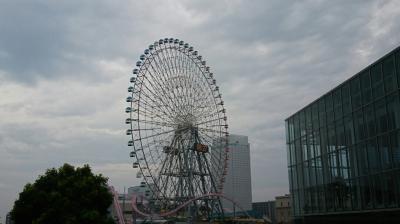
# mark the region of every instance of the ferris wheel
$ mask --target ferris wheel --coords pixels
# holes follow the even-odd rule
[[[130,126],[126,133],[130,138],[128,144],[131,148],[130,156],[133,160],[133,167],[138,169],[138,177],[143,178],[142,184],[147,185],[152,192],[149,205],[155,211],[172,210],[192,199],[204,195],[221,192],[227,170],[228,152],[228,130],[226,112],[219,88],[213,75],[202,56],[187,43],[178,39],[166,38],[155,42],[148,47],[140,57],[130,79],[131,84],[128,89],[129,95],[126,100],[129,104],[125,111],[129,116],[124,122]],[[221,202],[214,198],[193,202],[191,207],[198,211],[205,210],[222,211]]]

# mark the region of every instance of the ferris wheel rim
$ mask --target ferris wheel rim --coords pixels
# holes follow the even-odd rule
[[[149,57],[166,50],[174,50],[186,56],[186,60],[190,60],[201,71],[201,75],[207,80],[208,87],[214,97],[214,92],[217,92],[217,98],[213,97],[215,108],[220,108],[215,113],[218,117],[218,121],[223,120],[221,127],[225,128],[225,131],[219,131],[220,137],[226,137],[224,153],[226,156],[228,151],[227,144],[228,130],[226,112],[218,86],[216,86],[215,79],[213,78],[213,74],[200,55],[188,44],[177,39],[173,39],[172,43],[170,42],[172,38],[168,38],[168,47],[163,48],[161,47],[167,45],[163,43],[167,38],[163,40],[157,41],[144,51],[145,54],[140,56],[140,60],[136,64],[137,68],[133,70],[133,74],[137,77],[132,77],[130,81],[134,80],[134,84],[133,88],[127,90],[131,93],[131,100],[129,109],[130,129],[131,142],[135,153],[136,161],[144,161],[142,162],[136,162],[144,179],[147,184],[151,184],[148,178],[152,178],[153,184],[156,182],[155,177],[150,171],[151,169],[150,163],[144,153],[145,148],[142,140],[153,138],[162,134],[166,134],[181,130],[177,128],[173,129],[174,124],[166,122],[162,125],[170,125],[171,130],[152,135],[145,135],[146,131],[155,131],[153,130],[140,129],[140,120],[141,112],[139,104],[142,91],[144,79],[147,66],[151,65],[152,60],[157,60],[153,57]],[[219,178],[218,189],[214,191],[219,193],[222,189],[223,179],[226,174],[227,164],[227,155],[223,160],[223,171]],[[200,131],[211,132],[212,129],[208,130],[205,128],[200,129]],[[133,94],[138,94],[139,98],[136,102]],[[141,152],[144,158],[139,158],[137,152]],[[134,128],[133,122],[137,122],[137,129]],[[136,147],[135,142],[140,142],[140,147]],[[139,82],[141,82],[139,89],[135,88]],[[135,102],[138,104],[137,108],[133,110]],[[159,125],[162,123],[154,123],[151,125]],[[152,154],[150,159],[154,160]],[[215,100],[219,97],[220,101]],[[145,123],[143,127],[147,127]],[[213,89],[213,84],[216,87]],[[202,121],[205,123],[208,121]],[[158,188],[160,186],[154,186]]]

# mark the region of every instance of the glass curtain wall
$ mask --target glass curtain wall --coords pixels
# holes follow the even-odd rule
[[[389,54],[308,106],[286,120],[286,134],[290,190],[293,197],[293,211],[295,216],[333,212],[354,211],[387,208],[400,208],[400,94],[399,90],[400,78],[400,51],[398,50]]]

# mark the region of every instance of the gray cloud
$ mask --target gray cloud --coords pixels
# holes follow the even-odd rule
[[[124,133],[124,100],[130,72],[142,51],[153,41],[165,37],[177,37],[189,42],[202,54],[215,74],[227,107],[230,132],[249,136],[252,151],[253,197],[259,200],[270,200],[277,195],[287,193],[288,189],[284,120],[289,116],[386,53],[399,45],[400,24],[396,23],[400,10],[400,4],[395,1],[285,1],[172,1],[137,1],[118,3],[104,0],[94,3],[78,1],[58,2],[44,1],[4,1],[0,3],[0,133],[0,216],[4,217],[25,183],[33,180],[47,168],[69,162],[78,165],[89,163],[96,172],[101,172],[110,177],[110,182],[120,190],[125,186],[137,183],[134,171],[130,170]]]

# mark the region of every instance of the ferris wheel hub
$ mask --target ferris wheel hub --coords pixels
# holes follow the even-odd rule
[[[148,209],[159,212],[165,209],[174,209],[185,204],[189,200],[207,194],[220,192],[226,174],[227,160],[227,143],[226,139],[228,126],[223,102],[214,76],[198,51],[194,51],[192,46],[180,40],[171,38],[164,38],[150,45],[139,58],[130,81],[131,85],[128,89],[129,95],[125,101],[130,104],[124,111],[130,115],[124,122],[130,126],[126,133],[130,138],[127,146],[134,147],[129,156],[135,159],[132,167],[140,169],[140,177],[153,194],[147,199],[151,202]],[[207,198],[199,202],[195,201],[191,202],[188,216],[195,217],[206,210],[210,218],[209,211],[213,211],[223,213],[221,202],[214,198]],[[206,207],[211,209],[201,209]]]

